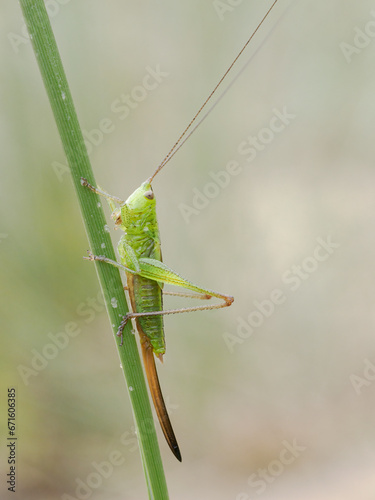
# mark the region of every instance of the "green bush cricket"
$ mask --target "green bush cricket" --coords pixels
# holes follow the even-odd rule
[[[183,278],[162,263],[159,233],[155,208],[156,204],[151,185],[150,179],[145,182],[124,202],[90,185],[86,180],[82,178],[82,184],[108,199],[113,210],[115,201],[120,204],[120,208],[114,209],[112,215],[116,226],[125,232],[118,243],[118,251],[121,258],[121,264],[102,256],[94,256],[90,253],[89,260],[97,260],[111,264],[125,271],[127,280],[127,286],[133,311],[125,316],[118,331],[120,337],[124,327],[130,318],[135,318],[140,340],[145,368],[150,390],[158,417],[164,434],[169,445],[176,458],[181,461],[181,455],[167,412],[161,391],[155,365],[154,354],[162,361],[165,350],[165,340],[163,324],[163,315],[201,310],[216,309],[231,305],[234,298],[202,288]],[[203,299],[209,299],[213,296],[224,300],[220,304],[200,306],[163,311],[163,284],[170,284],[194,291],[199,294],[169,293],[185,297],[197,297]]]
[[[129,319],[134,318],[139,335],[146,374],[151,394],[159,421],[168,445],[177,459],[181,462],[181,454],[167,411],[161,390],[155,364],[155,354],[162,362],[165,351],[165,339],[163,321],[163,315],[223,308],[233,304],[233,297],[201,287],[182,277],[162,262],[161,248],[158,224],[156,214],[156,202],[152,187],[153,179],[174,155],[199,124],[186,136],[196,119],[247,46],[277,1],[275,0],[258,26],[221,79],[167,155],[150,178],[131,194],[126,201],[111,195],[99,188],[90,185],[86,179],[81,178],[81,185],[106,198],[112,211],[112,217],[116,226],[125,232],[117,245],[121,263],[102,256],[96,256],[90,253],[85,259],[101,261],[117,267],[126,272],[127,286],[123,288],[128,291],[133,312],[128,313],[123,319],[117,333],[122,338],[124,328]],[[163,294],[176,295],[181,297],[208,300],[214,297],[221,299],[221,303],[168,310],[163,310]],[[195,292],[195,294],[163,291],[164,284],[177,286]]]

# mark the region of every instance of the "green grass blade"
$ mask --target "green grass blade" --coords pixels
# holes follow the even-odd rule
[[[46,9],[43,0],[20,0],[21,6],[45,87],[47,92],[70,169],[78,198],[87,234],[92,252],[97,255],[103,254],[103,247],[108,258],[116,259],[109,234],[106,230],[106,221],[98,196],[81,186],[79,178],[84,177],[92,184],[96,184],[64,71]],[[123,369],[137,429],[137,435],[150,499],[168,500],[168,493],[149,400],[139,355],[134,335],[130,333],[130,323],[124,333],[124,346],[120,347],[120,340],[114,335]],[[105,299],[109,319],[115,335],[122,317],[128,310],[119,272],[117,268],[97,261],[95,264],[99,280]]]

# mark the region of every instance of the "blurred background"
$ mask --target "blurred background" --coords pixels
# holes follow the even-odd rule
[[[194,282],[236,297],[232,308],[166,318],[167,352],[163,365],[157,367],[183,457],[182,465],[172,456],[157,425],[171,499],[213,498],[223,500],[275,499],[334,500],[373,500],[375,491],[374,402],[375,377],[373,228],[375,221],[373,149],[375,97],[375,3],[371,1],[280,1],[230,78],[246,67],[206,120],[154,182],[165,263]],[[2,333],[1,366],[2,436],[5,432],[7,387],[17,387],[17,498],[143,499],[147,496],[124,379],[93,266],[82,261],[88,245],[66,161],[32,49],[26,37],[19,3],[9,1],[1,5],[1,119],[0,248],[2,299],[0,303]],[[154,171],[250,35],[271,3],[261,0],[108,2],[55,0],[47,2],[52,22],[97,181],[110,192],[124,199]],[[95,472],[117,449],[123,462],[95,483]],[[76,333],[62,349],[47,347],[75,322]],[[153,89],[141,89],[146,75],[159,71]],[[104,118],[111,120],[111,131],[95,134]],[[2,440],[1,459],[6,459],[6,444]],[[1,498],[8,493],[3,481]]]

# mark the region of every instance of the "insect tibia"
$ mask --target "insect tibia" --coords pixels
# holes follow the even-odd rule
[[[82,186],[87,188],[91,190],[93,192],[107,199],[108,201],[111,200],[119,204],[124,204],[124,200],[123,200],[104,191],[98,187],[96,188],[88,182],[88,180],[82,177],[80,181]]]

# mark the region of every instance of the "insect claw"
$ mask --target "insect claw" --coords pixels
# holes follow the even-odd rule
[[[95,257],[90,250],[87,250],[88,255],[87,257],[83,257],[84,260],[88,260],[91,261],[95,260]]]
[[[119,345],[122,345],[123,341],[123,331],[129,319],[129,316],[127,315],[125,315],[122,320],[118,328],[118,330],[116,334],[117,336],[121,337],[121,344]]]
[[[94,261],[95,259],[95,257],[93,253],[89,250],[87,250],[88,256],[89,257],[85,257],[83,258],[87,260]]]
[[[234,297],[230,296],[226,296],[225,301],[227,305],[228,306],[229,306],[233,303],[234,299]]]

